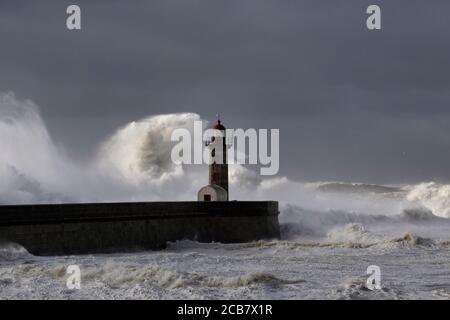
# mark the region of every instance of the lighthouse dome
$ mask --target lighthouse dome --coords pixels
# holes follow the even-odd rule
[[[213,128],[214,129],[221,130],[225,130],[226,128],[222,125],[220,120],[218,119],[216,123]]]

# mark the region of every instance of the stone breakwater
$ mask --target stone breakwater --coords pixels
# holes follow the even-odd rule
[[[163,249],[168,241],[189,240],[204,242],[238,243],[264,239],[279,238],[280,234],[278,218],[279,212],[277,201],[230,201],[228,202],[151,202],[107,203],[18,205],[0,206],[0,241],[18,243],[35,255],[57,255],[99,253],[126,252],[153,249]]]

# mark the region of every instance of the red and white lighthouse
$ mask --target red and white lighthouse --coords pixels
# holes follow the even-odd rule
[[[211,140],[207,142],[207,146],[210,147],[210,154],[211,162],[209,165],[209,185],[201,188],[198,194],[198,201],[229,201],[228,171],[227,154],[226,133],[226,129],[221,122],[219,116],[218,116],[217,120],[212,129],[218,130],[211,138]],[[221,143],[217,143],[216,139],[221,139]]]

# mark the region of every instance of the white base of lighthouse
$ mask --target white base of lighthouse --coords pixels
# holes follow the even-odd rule
[[[228,199],[228,195],[227,191],[223,188],[217,185],[209,185],[202,187],[198,192],[198,201],[203,201],[207,202],[212,201],[227,201]]]

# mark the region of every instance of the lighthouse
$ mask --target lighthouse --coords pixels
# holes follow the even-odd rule
[[[219,115],[215,124],[212,129],[216,132],[206,144],[209,149],[211,162],[209,165],[209,184],[201,188],[198,193],[198,201],[229,201],[228,173],[227,154],[226,136],[225,131],[226,129],[220,120]],[[217,143],[217,139],[221,139],[222,143]]]

